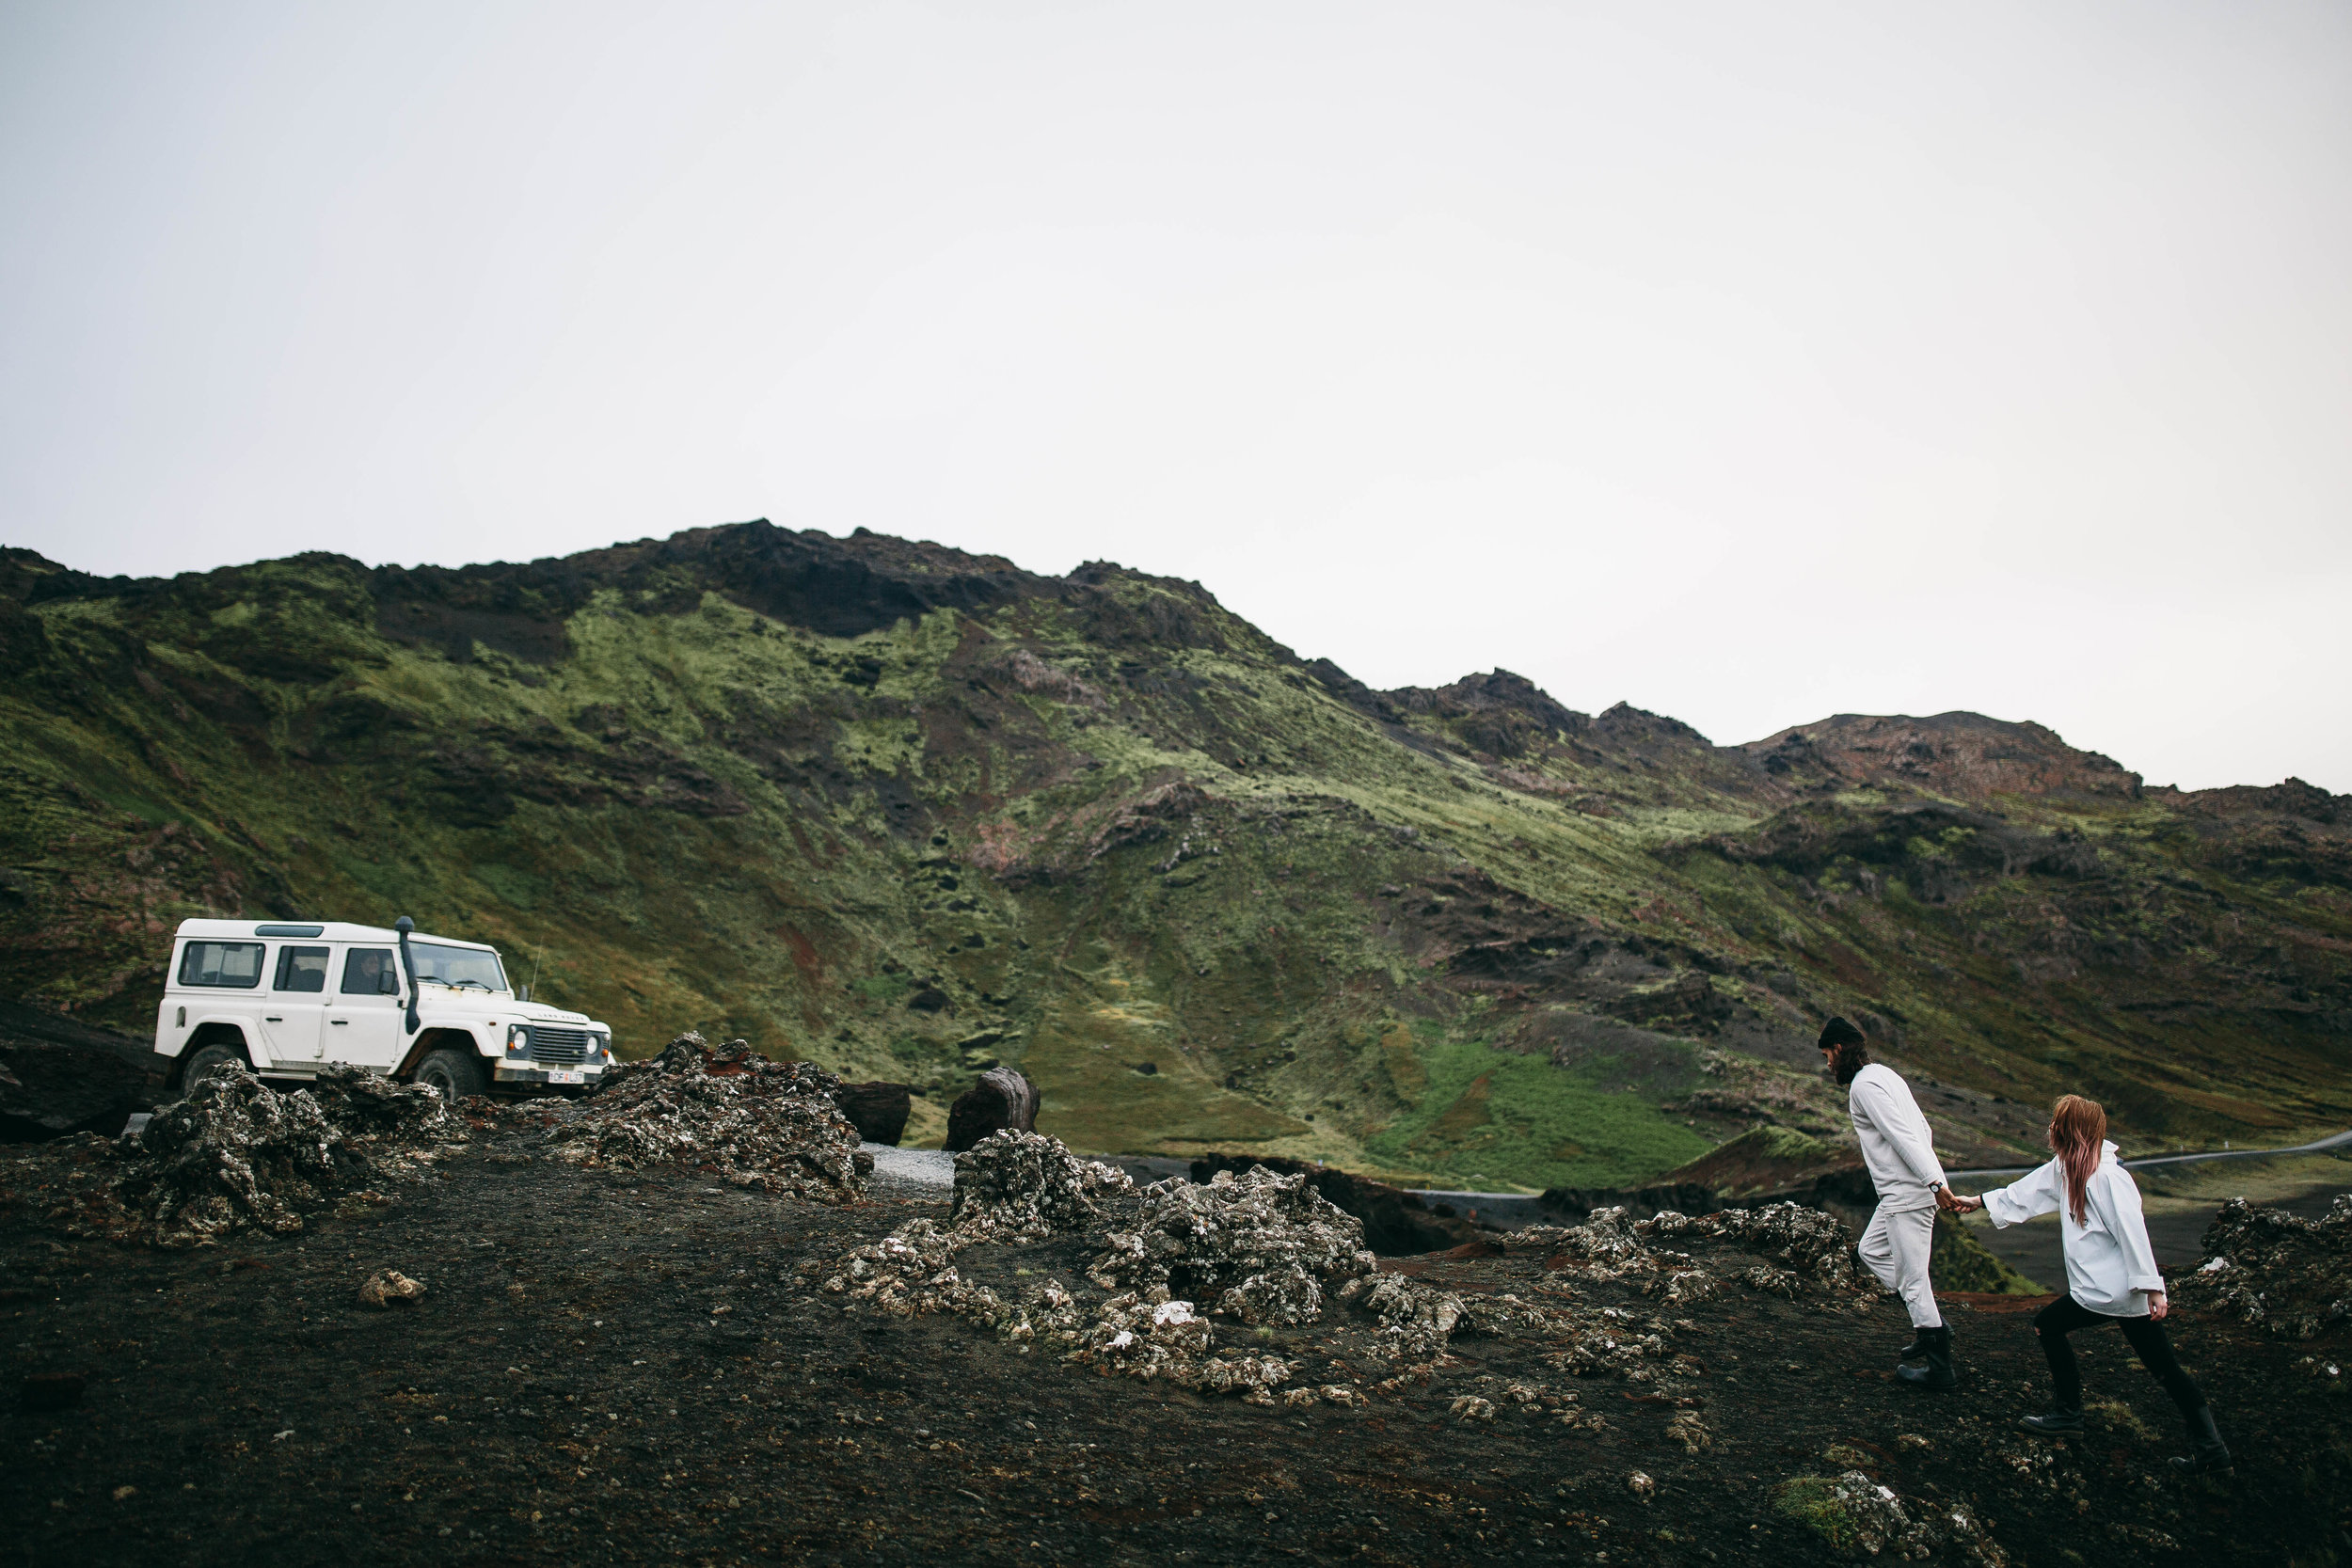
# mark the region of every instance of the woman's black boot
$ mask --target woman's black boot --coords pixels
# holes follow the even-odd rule
[[[2081,1435],[2085,1430],[2084,1417],[2079,1409],[2067,1409],[2061,1406],[2042,1415],[2027,1416],[2021,1418],[2020,1424],[2028,1431],[2045,1436],[2065,1436]]]
[[[1952,1367],[1951,1349],[1952,1333],[1948,1325],[1917,1330],[1917,1338],[1925,1366],[1900,1365],[1895,1370],[1899,1378],[1915,1386],[1945,1391],[1957,1386],[1957,1378]]]
[[[2187,1417],[2192,1451],[2188,1456],[2173,1456],[2169,1463],[2178,1473],[2190,1474],[2232,1467],[2232,1456],[2220,1434],[2209,1405],[2200,1406]]]

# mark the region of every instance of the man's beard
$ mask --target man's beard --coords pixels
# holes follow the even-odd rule
[[[1832,1069],[1836,1083],[1840,1086],[1847,1086],[1868,1062],[1867,1048],[1858,1042],[1839,1047],[1832,1060]]]

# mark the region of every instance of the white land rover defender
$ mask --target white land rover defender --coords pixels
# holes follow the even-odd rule
[[[177,1060],[172,1082],[181,1090],[225,1064],[238,1063],[264,1075],[311,1077],[326,1065],[343,1065],[431,1085],[449,1100],[510,1085],[532,1093],[593,1085],[612,1062],[610,1027],[584,1016],[517,998],[494,947],[418,933],[405,915],[389,929],[341,923],[272,923],[192,919],[180,925],[156,1030],[155,1051]]]

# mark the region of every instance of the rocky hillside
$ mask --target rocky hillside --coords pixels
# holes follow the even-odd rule
[[[404,571],[323,554],[168,579],[92,579],[19,549],[0,556],[0,991],[144,1034],[174,922],[198,913],[390,920],[495,942],[556,1001],[600,1014],[641,1053],[691,1025],[844,1072],[923,1085],[913,1137],[940,1130],[946,1095],[987,1063],[1015,1062],[1044,1089],[1041,1126],[1084,1149],[1173,1153],[1240,1148],[1470,1186],[1630,1185],[1752,1127],[1837,1130],[1806,1042],[1827,1011],[1859,1016],[1919,1080],[1951,1156],[1993,1159],[2033,1136],[2048,1094],[2074,1085],[2105,1099],[2132,1146],[2269,1141],[2352,1122],[2352,800],[2297,784],[2186,794],[2161,789],[2031,723],[1841,716],[1739,747],[1629,706],[1582,715],[1507,672],[1382,693],[1276,643],[1197,587],[1097,563],[1055,579],[995,560],[862,533],[846,540],[747,523],[522,565]]]

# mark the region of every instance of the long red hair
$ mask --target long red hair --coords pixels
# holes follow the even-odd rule
[[[2101,1162],[2107,1123],[2104,1108],[2095,1101],[2069,1093],[2056,1100],[2048,1133],[2049,1146],[2058,1156],[2065,1173],[2067,1204],[2077,1225],[2088,1225],[2087,1182]]]

